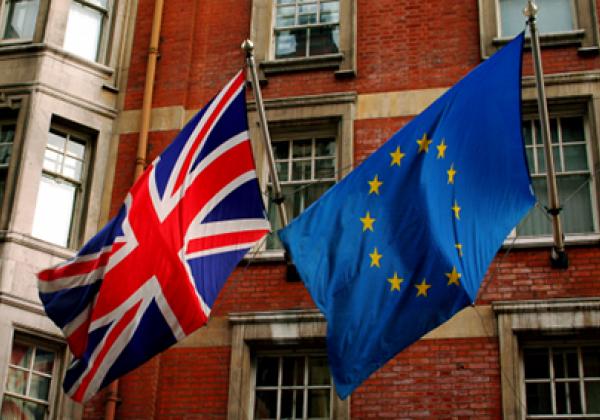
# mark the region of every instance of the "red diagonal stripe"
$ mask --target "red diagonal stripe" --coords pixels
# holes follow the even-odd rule
[[[264,229],[262,230],[240,231],[204,237],[190,241],[187,248],[187,253],[191,253],[238,244],[253,242],[260,240],[269,231]]]
[[[89,261],[79,262],[76,260],[72,263],[62,267],[41,271],[38,275],[38,279],[42,281],[50,281],[72,276],[85,274],[95,270],[100,267],[105,266],[109,259],[113,251],[108,251],[103,253],[97,258]]]

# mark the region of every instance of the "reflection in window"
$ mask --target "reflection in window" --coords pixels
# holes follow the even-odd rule
[[[24,39],[28,40],[32,39],[34,34],[39,7],[39,0],[6,0],[4,6],[2,39]]]
[[[15,341],[12,347],[5,386],[0,417],[4,419],[46,419],[48,415],[51,396],[51,384],[56,358],[56,352],[41,347],[35,344]]]
[[[86,141],[70,134],[53,128],[50,132],[44,155],[43,172],[38,193],[32,233],[36,237],[65,247],[69,245],[71,234],[76,217],[76,209],[82,193],[86,154]]]
[[[275,59],[315,56],[335,53],[339,52],[339,0],[276,0],[275,35]]]
[[[256,360],[256,373],[254,419],[331,419],[332,384],[326,356],[322,355],[299,355],[295,354],[287,356],[259,356]]]
[[[550,33],[565,32],[574,30],[573,9],[572,0],[538,0],[539,11],[537,17],[538,26],[540,33]],[[516,35],[525,29],[525,18],[523,15],[523,9],[526,3],[521,0],[499,0],[500,10],[501,32],[501,37],[508,37]]]
[[[562,208],[561,217],[565,232],[572,234],[594,232],[592,194],[592,179],[587,150],[587,145],[583,117],[579,116],[551,118],[551,126],[552,148],[557,179],[559,196]],[[547,206],[546,168],[543,144],[541,137],[539,120],[530,120],[523,123],[523,129],[528,163],[535,193],[538,200],[541,204]],[[551,223],[543,208],[536,206],[530,212],[524,220],[517,228],[517,236],[549,235],[552,231]]]
[[[296,217],[333,185],[336,181],[336,142],[334,137],[315,137],[314,138],[298,139],[283,141],[274,141],[272,145],[275,157],[276,165],[284,197],[289,221]],[[274,232],[281,227],[276,206],[270,202],[269,215]],[[267,248],[279,248],[282,246],[275,235],[269,235],[267,242]]]
[[[73,0],[71,4],[65,36],[64,45],[65,50],[91,61],[98,60],[100,44],[105,21],[107,14],[107,4],[108,0]]]
[[[596,345],[583,346],[549,346],[525,348],[523,352],[524,378],[525,384],[527,415],[539,418],[550,418],[568,415],[576,415],[581,418],[596,417],[600,414],[600,347]]]

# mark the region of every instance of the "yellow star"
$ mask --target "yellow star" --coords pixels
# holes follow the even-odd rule
[[[461,209],[455,199],[455,201],[453,207],[451,208],[454,213],[455,216],[457,220],[460,220],[460,213]]]
[[[402,158],[406,155],[405,154],[401,152],[399,145],[396,150],[392,153],[390,153],[390,155],[392,158],[391,165],[389,166],[393,166],[395,165],[400,166]]]
[[[456,245],[455,243],[455,247],[458,251],[459,255],[459,257],[461,257],[463,256],[463,245],[461,243],[457,243]]]
[[[402,278],[398,278],[396,271],[393,278],[388,278],[387,281],[391,284],[391,288],[390,291],[392,291],[396,290],[400,291],[400,287],[401,283],[405,280]]]
[[[373,226],[373,225],[376,220],[376,219],[370,217],[370,212],[367,212],[366,216],[364,218],[360,218],[360,219],[363,224],[363,233],[367,230],[374,231]]]
[[[454,265],[451,273],[445,273],[446,277],[449,279],[448,284],[448,286],[453,284],[459,286],[460,286],[459,280],[462,276],[461,273],[457,273],[456,266],[455,268]]]
[[[373,253],[369,254],[369,255],[371,259],[370,267],[372,267],[377,266],[375,267],[380,267],[380,259],[382,258],[382,254],[379,254],[377,248],[374,248],[374,249]]]
[[[454,184],[454,178],[456,174],[457,171],[453,169],[453,164],[452,162],[451,167],[447,172],[448,176],[448,184]]]
[[[445,139],[442,139],[441,143],[437,146],[436,147],[438,151],[437,159],[444,158],[445,158],[445,153],[447,146],[445,143]]]
[[[419,153],[425,151],[427,154],[429,146],[432,142],[433,141],[427,138],[427,133],[424,133],[423,137],[421,139],[417,140],[417,142],[419,146]]]
[[[378,176],[379,175],[375,175],[374,179],[370,181],[368,181],[370,188],[369,194],[375,193],[375,194],[379,195],[379,189],[383,182],[379,181]]]
[[[424,278],[421,284],[418,284],[414,286],[418,289],[417,296],[423,296],[427,297],[427,290],[432,286],[426,283],[426,279]]]

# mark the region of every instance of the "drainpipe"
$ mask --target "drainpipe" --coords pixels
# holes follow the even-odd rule
[[[135,163],[134,182],[140,177],[144,170],[146,165],[148,137],[150,124],[151,110],[155,77],[156,65],[159,54],[158,50],[163,10],[164,0],[155,0],[154,14],[152,24],[150,44],[149,48],[144,92],[143,99],[142,112],[140,120],[140,128],[136,158]],[[119,381],[115,380],[108,386],[108,395],[105,404],[105,420],[114,420],[115,416],[117,403],[119,399],[118,393]]]

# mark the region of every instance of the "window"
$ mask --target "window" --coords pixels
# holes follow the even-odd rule
[[[498,329],[502,392],[503,418],[518,419],[543,419],[600,418],[600,298],[573,298],[541,301],[494,302],[492,307],[498,318]]]
[[[5,385],[0,417],[7,419],[47,419],[50,413],[55,391],[55,384],[53,378],[58,372],[57,350],[30,340],[17,337],[12,346]]]
[[[356,65],[355,47],[356,43],[356,0],[254,0],[252,4],[251,39],[256,43],[255,57],[264,74],[322,68],[330,68],[335,70],[338,77],[355,75]]]
[[[304,354],[295,352],[290,354],[276,355],[267,353],[261,354],[256,358],[254,419],[331,419],[331,406],[333,389],[326,354]]]
[[[537,22],[540,35],[540,42],[542,46],[556,46],[565,45],[576,46],[581,54],[597,54],[600,50],[600,41],[598,37],[598,25],[595,0],[537,0],[538,9]],[[478,0],[479,6],[479,15],[481,52],[483,57],[488,57],[515,35],[526,29],[526,18],[522,13],[527,1],[515,0]]]
[[[6,186],[8,174],[8,170],[13,147],[14,138],[16,129],[16,119],[0,119],[0,203],[2,203]]]
[[[90,138],[80,133],[57,126],[53,126],[49,132],[47,145],[44,153],[43,170],[37,199],[32,232],[33,236],[65,247],[76,245],[76,241],[81,213],[87,166],[89,160]]]
[[[538,30],[541,34],[546,33],[568,32],[574,30],[575,26],[573,16],[573,4],[572,0],[538,0],[539,11],[537,17]],[[501,28],[500,37],[512,37],[524,30],[525,18],[523,14],[523,10],[526,2],[519,0],[499,0]]]
[[[274,29],[275,45],[275,58],[305,57],[335,53],[339,52],[339,0],[276,0],[276,17]]]
[[[336,151],[336,141],[332,132],[331,135],[300,136],[287,140],[273,141],[272,145],[275,157],[278,174],[281,185],[289,220],[295,218],[335,183],[337,174]],[[274,231],[281,227],[276,205],[270,201],[269,210],[269,215]],[[269,248],[282,247],[275,235],[270,235],[267,243]]]
[[[34,35],[40,2],[37,0],[6,0],[4,3],[2,26],[2,39],[17,39],[32,40]]]
[[[534,345],[523,348],[523,362],[527,415],[537,418],[551,418],[555,416],[575,414],[584,417],[588,415],[600,415],[600,342],[592,345],[571,345],[567,344],[545,345]]]
[[[588,156],[584,120],[583,116],[563,116],[551,118],[550,122],[553,154],[560,200],[562,208],[561,219],[566,234],[577,234],[594,232],[593,195],[593,178],[591,172],[591,166]],[[547,205],[546,169],[543,145],[540,132],[540,125],[538,120],[526,120],[523,125],[523,129],[528,163],[536,196],[542,205]],[[548,235],[552,233],[551,221],[542,206],[535,206],[517,229],[517,236],[525,236]]]
[[[108,0],[73,0],[71,6],[67,23],[64,42],[64,49],[88,60],[95,61],[99,59],[101,43],[107,15]]]

